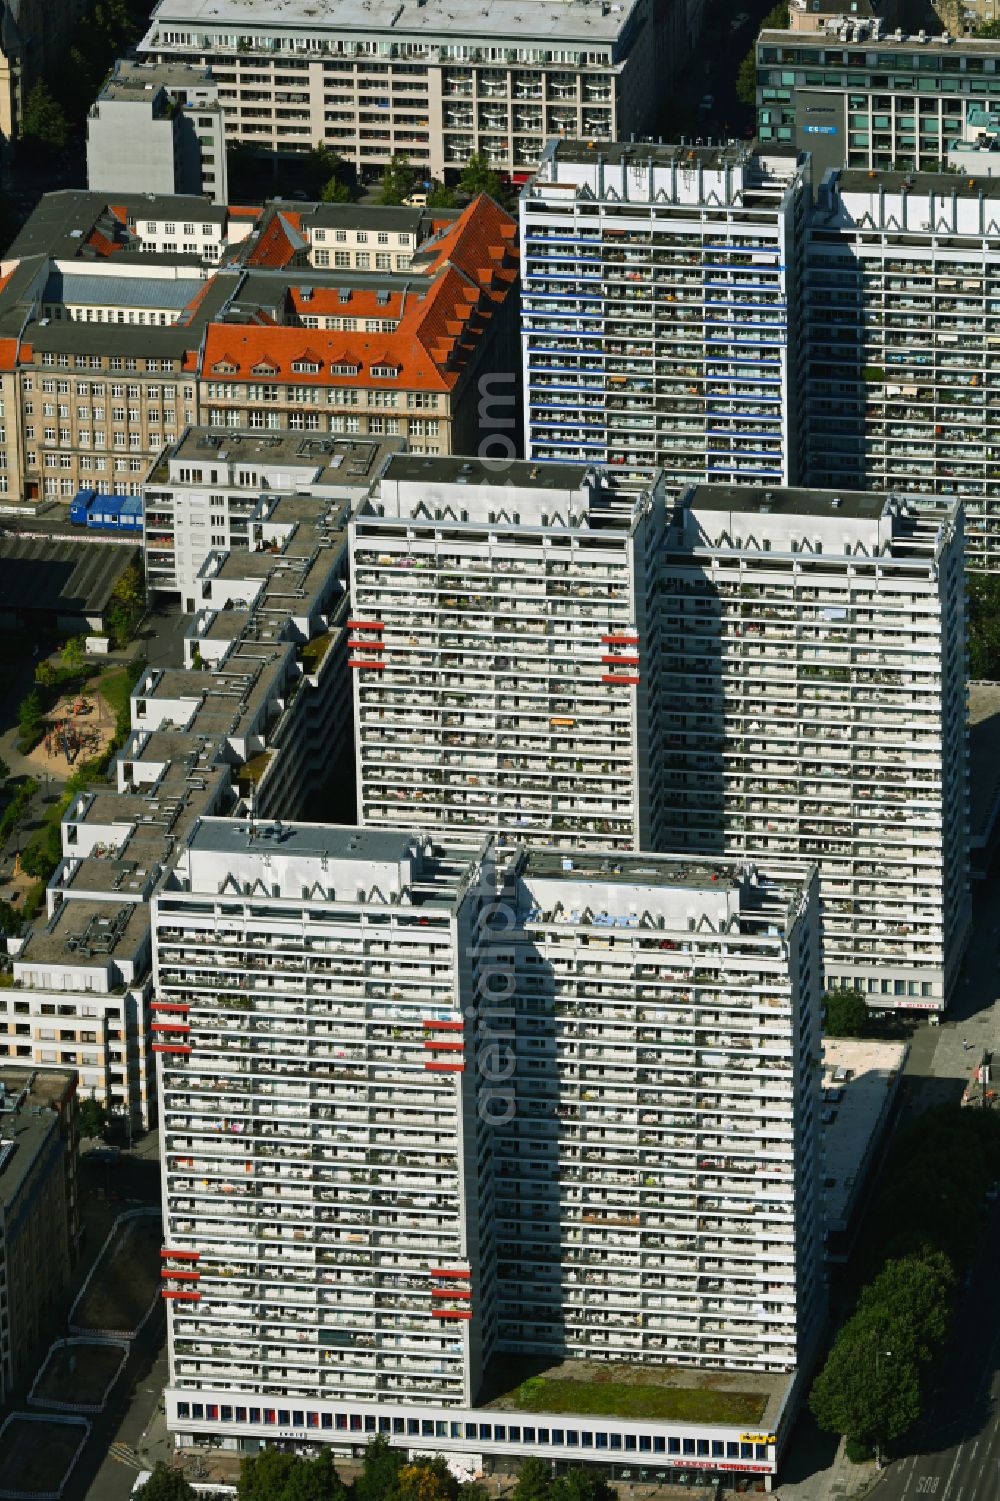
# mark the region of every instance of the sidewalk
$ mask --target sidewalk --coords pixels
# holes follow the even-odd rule
[[[845,1451],[845,1440],[841,1438],[831,1465],[802,1478],[780,1483],[772,1494],[782,1501],[851,1501],[870,1492],[879,1478],[873,1462],[856,1464],[847,1459]]]

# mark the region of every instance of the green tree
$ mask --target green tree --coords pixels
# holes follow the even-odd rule
[[[459,191],[472,197],[484,192],[500,203],[505,202],[506,195],[499,173],[490,167],[485,153],[477,152],[471,155],[460,176],[458,186]]]
[[[136,1494],[143,1501],[197,1501],[197,1494],[180,1471],[169,1467],[162,1461],[158,1461],[149,1480],[144,1484]]]
[[[443,1457],[438,1456],[431,1458],[422,1458],[402,1466],[398,1472],[394,1496],[396,1501],[458,1501],[459,1482],[449,1469]]]
[[[553,1478],[551,1466],[538,1457],[530,1456],[523,1461],[520,1467],[516,1484],[513,1493],[512,1501],[547,1501]]]
[[[937,1252],[887,1262],[877,1277],[862,1291],[854,1315],[842,1326],[810,1394],[810,1408],[822,1428],[843,1434],[859,1445],[884,1446],[908,1430],[920,1415],[925,1376],[948,1334],[954,1305],[955,1275],[946,1257]]]
[[[603,1475],[598,1471],[575,1466],[553,1480],[549,1495],[549,1501],[617,1501],[617,1491],[609,1485]]]
[[[312,1460],[301,1460],[286,1482],[280,1501],[347,1501],[348,1491],[335,1468],[332,1454],[329,1449],[324,1449]]]
[[[53,663],[47,658],[43,658],[36,666],[34,674],[34,681],[44,688],[51,688],[57,680],[57,672]]]
[[[431,179],[430,185],[427,191],[426,198],[428,208],[452,208],[456,206],[456,198],[455,191],[437,179]]]
[[[283,1501],[285,1490],[299,1462],[296,1455],[284,1453],[272,1448],[266,1448],[257,1455],[243,1460],[237,1487],[238,1501]]]
[[[398,1474],[406,1462],[405,1453],[390,1446],[384,1435],[379,1435],[366,1446],[362,1471],[355,1479],[353,1485],[353,1501],[385,1501],[395,1494]]]
[[[145,609],[144,586],[142,569],[138,562],[133,562],[127,567],[114,586],[107,614],[107,627],[113,643],[119,650],[127,645],[133,636]]]
[[[108,1112],[93,1094],[80,1100],[78,1111],[78,1124],[81,1137],[88,1138],[103,1138],[108,1125]]]
[[[737,98],[746,105],[752,108],[756,107],[757,68],[756,63],[756,41],[741,62],[737,73],[736,90]],[[760,24],[760,30],[769,29],[787,29],[789,22],[789,6],[786,0],[782,0],[765,15]]]
[[[387,165],[382,179],[380,201],[384,205],[400,205],[413,193],[417,178],[416,170],[404,155],[394,154]]]
[[[36,689],[32,689],[21,702],[18,709],[18,722],[21,735],[26,739],[35,739],[41,733],[42,721],[42,700]]]
[[[349,185],[340,176],[332,176],[322,187],[319,194],[320,202],[346,203],[352,201],[352,193]]]
[[[68,141],[69,127],[64,111],[43,80],[39,80],[32,88],[26,101],[21,124],[21,134],[25,139],[38,146],[54,150],[62,150]]]
[[[846,1435],[848,1440],[868,1446],[887,1444],[907,1431],[919,1417],[921,1408],[920,1370],[915,1358],[892,1348],[886,1328],[856,1315],[841,1328],[824,1365],[812,1387],[808,1404],[821,1429]]]
[[[756,55],[756,49],[754,45],[744,57],[737,72],[735,90],[738,100],[752,109],[756,107],[757,72]]]
[[[870,1014],[864,997],[858,989],[828,991],[824,997],[826,1016],[824,1027],[825,1034],[831,1037],[865,1037],[870,1029]]]
[[[984,39],[1000,39],[1000,20],[991,20],[983,23],[974,29],[972,35],[977,38]]]
[[[0,754],[0,784],[4,784],[10,775],[10,766]]]
[[[73,672],[81,672],[85,665],[85,638],[81,636],[75,636],[68,639],[63,645],[61,654],[64,667]]]
[[[974,680],[1000,681],[1000,577],[977,573],[969,576],[967,582],[969,675]]]

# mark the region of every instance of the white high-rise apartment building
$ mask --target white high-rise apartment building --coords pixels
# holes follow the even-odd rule
[[[496,1136],[494,1190],[500,1345],[516,1353],[597,1360],[791,1370],[807,1355],[821,1309],[816,1096],[820,959],[814,871],[802,883],[774,884],[749,867],[659,856],[619,857],[532,850],[521,854],[507,885],[518,920],[511,937],[517,1057],[515,1114],[510,1129]]]
[[[655,846],[658,806],[653,738],[658,715],[655,586],[662,548],[663,480],[637,497],[613,492],[605,475],[580,463],[544,464],[398,455],[390,459],[377,492],[351,523],[352,649],[360,821],[366,825],[414,825],[624,851]]]
[[[663,817],[666,846],[695,853],[753,857],[779,867],[785,859],[818,861],[821,875],[825,979],[830,987],[861,987],[876,1007],[942,1009],[956,978],[969,927],[963,551],[961,509],[954,503],[846,492],[730,489],[702,485],[683,497],[668,527],[661,592],[662,696],[665,707]]]
[[[662,464],[671,482],[795,482],[798,438],[797,332],[800,243],[810,195],[808,159],[797,165],[795,152],[759,154],[742,145],[705,148],[619,142],[608,145],[585,139],[549,142],[537,176],[521,197],[525,453],[530,457],[605,463],[623,482],[635,481]]]
[[[156,993],[178,1020],[159,1046],[170,1367],[168,1427],[187,1440],[208,1434],[232,1449],[262,1440],[330,1443],[347,1454],[377,1431],[405,1448],[443,1452],[473,1467],[504,1455],[772,1474],[790,1423],[795,1368],[807,1360],[821,1312],[817,1089],[819,946],[815,875],[777,884],[747,864],[510,848],[498,890],[491,845],[441,848],[419,833],[204,819],[192,830],[154,904]],[[754,1394],[758,1413],[695,1424],[653,1410],[643,1419],[582,1403],[532,1415],[518,1390],[527,1356],[543,1356],[542,1379],[605,1380],[608,1360],[627,1364],[645,1387],[696,1386]]]
[[[489,9],[465,0],[289,0],[276,9],[247,0],[159,0],[139,51],[145,57],[210,66],[224,107],[228,138],[275,152],[304,151],[325,143],[363,173],[380,172],[396,152],[406,157],[423,173],[440,177],[463,168],[473,152],[484,153],[493,167],[523,179],[536,168],[546,139],[559,134],[610,139],[652,127],[660,90],[689,54],[700,26],[700,3],[662,5],[650,0],[530,0],[527,4]]]
[[[1000,182],[970,162],[961,175],[849,171],[829,175],[820,187],[808,230],[806,304],[808,421],[803,464],[811,484],[883,491],[897,488],[926,495],[959,497],[966,507],[967,566],[990,572],[1000,571],[1000,445],[996,441],[994,411],[1000,396]]]

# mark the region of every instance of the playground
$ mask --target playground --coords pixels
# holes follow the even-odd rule
[[[36,774],[41,773],[62,780],[68,778],[77,763],[98,757],[104,753],[114,736],[116,724],[114,712],[97,687],[96,678],[86,684],[81,691],[60,697],[46,716],[44,733],[40,742],[26,757]]]

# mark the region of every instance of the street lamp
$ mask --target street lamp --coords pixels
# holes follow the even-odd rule
[[[892,1357],[892,1350],[881,1350],[877,1348],[875,1354],[876,1383],[878,1383],[879,1375],[879,1363],[880,1357]],[[877,1470],[881,1470],[882,1466],[881,1455],[877,1439],[874,1446],[875,1450],[875,1462]]]

